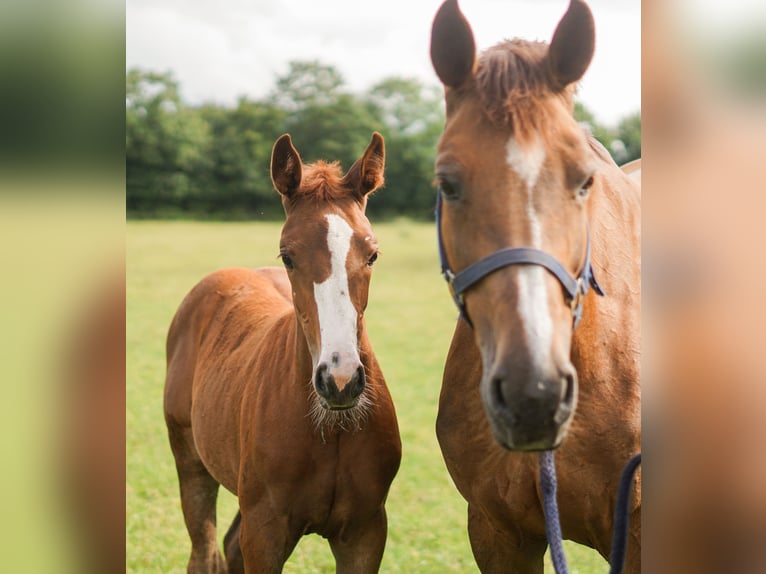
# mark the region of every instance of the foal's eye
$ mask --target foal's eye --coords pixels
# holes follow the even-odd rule
[[[594,182],[593,176],[590,176],[581,187],[578,191],[579,196],[584,197],[588,195],[589,191],[592,186]]]
[[[375,263],[378,258],[378,252],[376,252],[368,259],[367,264],[367,265],[371,267]]]
[[[280,257],[286,269],[293,269],[294,265],[292,259],[286,254],[280,254]]]

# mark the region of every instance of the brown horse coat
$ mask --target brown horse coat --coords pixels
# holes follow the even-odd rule
[[[593,18],[584,2],[573,0],[550,45],[514,40],[492,47],[476,61],[473,35],[455,0],[446,0],[434,21],[431,50],[433,64],[444,85],[448,119],[437,151],[436,174],[443,200],[442,233],[446,255],[454,272],[505,247],[531,246],[552,255],[575,277],[581,267],[589,228],[594,273],[607,296],[599,297],[592,291],[585,296],[582,320],[573,334],[571,310],[554,275],[539,266],[516,265],[496,270],[465,292],[465,305],[475,328],[458,321],[445,367],[436,428],[445,463],[458,489],[468,503],[468,530],[474,555],[482,572],[542,573],[546,540],[536,454],[520,451],[557,448],[558,496],[563,537],[593,547],[608,559],[617,485],[623,465],[640,449],[640,192],[636,181],[618,168],[601,145],[585,134],[572,117],[574,84],[586,70],[593,52]],[[626,572],[640,572],[640,478],[634,486]],[[537,398],[544,395],[552,405],[537,409]],[[513,434],[520,420],[526,423],[525,433]],[[559,401],[568,408],[557,412]],[[533,408],[540,418],[526,414]]]
[[[573,339],[572,358],[580,379],[578,405],[564,445],[557,450],[558,494],[562,531],[566,538],[597,549],[605,558],[609,556],[613,513],[620,471],[632,454],[640,451],[639,342],[636,286],[640,284],[638,266],[626,260],[615,267],[598,265],[595,271],[608,298],[602,301],[592,294],[586,298],[583,319]],[[471,329],[462,319],[457,324],[446,362],[437,422],[437,435],[447,467],[459,491],[469,503],[469,530],[473,551],[483,572],[542,572],[542,556],[547,545],[538,479],[537,456],[533,453],[513,452],[502,449],[492,437],[479,393],[479,382],[482,376],[482,359]],[[636,191],[616,174],[618,185],[604,183],[600,187],[605,199],[598,225],[594,225],[594,261],[603,262],[610,245],[596,239],[602,230],[614,226],[638,205]],[[640,572],[640,475],[632,498],[631,531],[626,572]],[[619,169],[605,158],[602,169],[614,173]],[[595,328],[600,320],[615,325],[607,330]],[[618,332],[625,342],[614,349],[613,342]]]
[[[382,183],[383,139],[376,133],[365,156],[341,179],[334,165],[304,166],[286,135],[276,143],[271,172],[277,189],[282,193],[288,218],[282,237],[294,249],[288,268],[226,269],[207,276],[184,299],[172,322],[167,341],[168,366],[165,393],[165,415],[181,486],[182,507],[193,546],[189,572],[226,572],[215,538],[215,501],[219,483],[239,497],[240,511],[226,539],[228,571],[279,572],[302,534],[317,533],[329,539],[340,572],[376,572],[386,540],[385,496],[400,464],[401,446],[393,404],[366,333],[363,316],[370,276],[368,262],[373,236],[364,214],[367,194]],[[361,392],[347,411],[330,411],[317,404],[317,353],[326,337],[311,290],[338,270],[329,268],[333,240],[327,236],[331,216],[345,222],[352,235],[345,260],[350,300],[359,313],[355,322],[357,350],[362,371]],[[342,385],[342,375],[336,370],[331,385],[345,401],[355,378]],[[341,362],[339,348],[332,361]],[[375,166],[363,164],[371,157]]]

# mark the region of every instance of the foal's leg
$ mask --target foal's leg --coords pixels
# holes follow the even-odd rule
[[[189,574],[224,574],[227,569],[218,549],[216,538],[216,506],[219,484],[208,472],[195,449],[191,428],[179,426],[168,420],[169,439],[176,462],[176,466],[179,478],[182,508],[186,525],[192,544],[192,550],[187,569]]]
[[[520,539],[515,533],[499,530],[482,511],[469,503],[468,510],[468,531],[473,553],[480,570],[484,574],[504,573],[521,574],[543,574],[544,568],[543,558],[547,545],[546,539],[532,539],[525,537]]]
[[[241,550],[245,571],[249,574],[276,574],[281,573],[285,563],[297,544],[302,535],[302,531],[294,531],[289,528],[288,516],[276,516],[271,509],[261,505],[254,505],[248,506],[240,496],[241,512],[241,519],[239,543]]]
[[[387,534],[387,519],[384,507],[381,506],[379,510],[369,521],[354,528],[349,528],[344,531],[342,536],[337,536],[329,539],[331,548],[336,560],[336,574],[377,573],[379,569],[385,546]]]
[[[241,520],[242,520],[241,512],[238,511],[231,525],[224,538],[224,550],[228,574],[244,574],[244,561],[241,550],[240,543]]]

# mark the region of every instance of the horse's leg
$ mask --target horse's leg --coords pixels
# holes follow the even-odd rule
[[[241,517],[239,544],[241,551],[245,571],[249,574],[272,574],[281,573],[285,563],[300,539],[302,532],[290,530],[288,516],[275,516],[270,509],[257,506],[246,506],[240,497]]]
[[[385,509],[381,506],[380,510],[367,522],[353,529],[346,530],[342,534],[329,539],[330,545],[336,561],[336,574],[377,573],[379,569],[385,547],[387,532],[387,520]]]
[[[543,574],[544,568],[543,558],[547,545],[545,539],[520,538],[512,532],[499,530],[484,513],[473,505],[469,503],[468,510],[468,531],[473,553],[480,570],[483,574],[503,573],[524,574]]]
[[[192,550],[187,569],[189,574],[204,573],[222,574],[226,572],[226,567],[216,542],[216,506],[219,484],[208,472],[197,453],[190,427],[179,426],[168,420],[168,427],[170,443],[175,459],[179,479],[182,508],[186,525],[192,544]]]
[[[240,543],[241,512],[238,511],[231,525],[224,538],[224,551],[227,567],[227,574],[244,574],[244,562],[241,550]]]

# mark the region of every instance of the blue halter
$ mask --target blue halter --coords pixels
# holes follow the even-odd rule
[[[517,264],[533,264],[543,266],[556,277],[563,287],[566,299],[570,305],[573,317],[573,327],[577,326],[581,318],[584,295],[592,288],[598,295],[603,296],[604,292],[596,280],[590,258],[591,247],[589,231],[587,236],[585,261],[579,274],[575,279],[558,260],[546,252],[530,247],[517,247],[502,249],[473,263],[458,273],[454,273],[449,266],[443,242],[441,224],[442,199],[441,192],[437,190],[435,214],[441,272],[450,287],[455,302],[463,319],[472,327],[464,301],[464,292],[491,273],[506,266]]]

